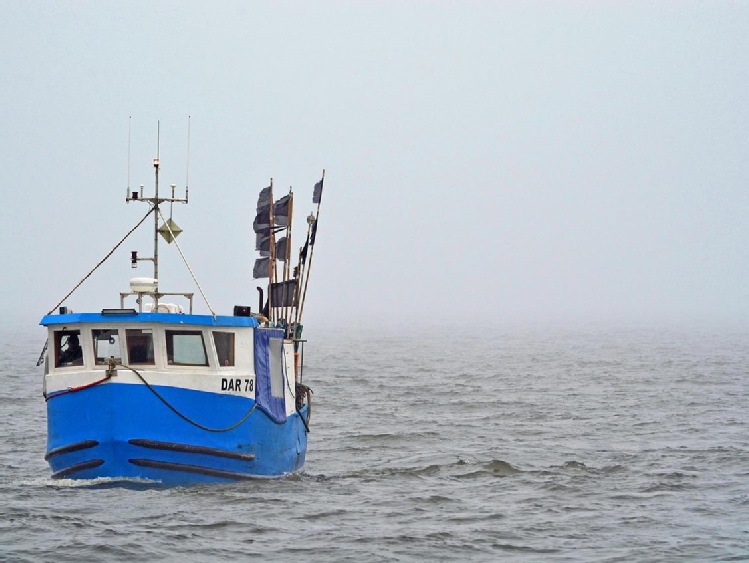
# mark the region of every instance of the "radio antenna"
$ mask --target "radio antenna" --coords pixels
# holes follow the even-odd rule
[[[131,195],[130,188],[130,178],[131,156],[131,116],[129,116],[128,125],[128,151],[127,174],[126,202],[128,201]]]
[[[189,202],[188,201],[189,187],[189,170],[190,148],[190,141],[191,121],[191,117],[192,116],[188,115],[188,121],[187,144],[187,148],[186,171],[186,182],[185,199],[185,203]]]

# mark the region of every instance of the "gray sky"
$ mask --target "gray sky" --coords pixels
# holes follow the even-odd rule
[[[185,231],[178,240],[215,309],[226,314],[239,302],[256,306],[251,223],[257,192],[273,177],[278,190],[295,188],[299,240],[313,185],[326,167],[326,186],[304,324],[377,324],[545,322],[743,323],[748,318],[749,194],[749,4],[737,2],[83,2],[0,2],[1,130],[2,237],[4,253],[0,298],[7,320],[32,326],[145,214],[146,205],[126,204],[128,116],[132,116],[131,184],[152,190],[157,120],[161,121],[162,185],[185,185],[187,116],[192,115],[189,206],[175,206],[174,219]],[[130,270],[129,250],[150,256],[151,232],[142,228],[68,301],[70,307],[80,312],[116,305],[131,276],[150,276],[148,265]],[[174,248],[163,247],[161,288],[189,292],[195,289]]]

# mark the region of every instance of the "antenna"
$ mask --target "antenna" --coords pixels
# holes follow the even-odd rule
[[[128,125],[128,151],[127,174],[126,203],[129,199],[131,194],[130,189],[130,178],[131,156],[131,116],[129,116]]]
[[[191,121],[191,117],[192,116],[188,115],[188,121],[187,144],[187,148],[186,171],[186,178],[185,203],[189,202],[188,201],[189,179],[189,170],[190,148],[190,141]]]
[[[153,308],[158,311],[158,281],[159,277],[158,262],[158,239],[159,217],[160,213],[159,208],[160,201],[159,196],[159,179],[160,157],[160,119],[157,123],[157,156],[153,161],[155,177],[155,194],[153,199],[154,217],[154,250],[153,255],[154,273],[153,277],[156,281],[156,284]]]

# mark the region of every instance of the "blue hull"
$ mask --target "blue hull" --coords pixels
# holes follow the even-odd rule
[[[304,464],[307,446],[307,434],[302,416],[307,417],[307,407],[292,415],[283,423],[273,422],[261,408],[255,408],[243,422],[231,430],[216,432],[200,428],[177,415],[144,385],[108,382],[82,391],[53,397],[48,402],[48,445],[46,457],[53,471],[53,478],[91,479],[100,477],[149,479],[169,484],[212,482],[228,482],[255,477],[277,477],[300,470]],[[155,387],[156,391],[178,411],[197,424],[214,429],[228,428],[241,420],[255,405],[254,400],[242,397],[169,387]]]

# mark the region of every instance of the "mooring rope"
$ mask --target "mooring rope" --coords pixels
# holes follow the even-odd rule
[[[70,393],[77,392],[103,383],[111,379],[115,374],[112,370],[115,365],[132,371],[160,401],[182,419],[191,424],[201,429],[211,432],[219,433],[229,431],[235,429],[248,419],[257,406],[256,400],[250,410],[236,423],[224,428],[213,428],[200,424],[181,412],[162,396],[136,369],[124,364],[110,364],[110,368],[107,372],[105,377],[101,379],[91,383],[54,392],[50,394],[44,394],[45,401]],[[306,395],[308,410],[308,416],[306,420],[301,412],[301,408],[296,400],[295,410],[299,415],[305,427],[306,432],[310,433],[309,424],[311,417],[311,395],[312,391],[308,386],[297,383],[297,391],[295,399],[299,394],[300,389]]]
[[[310,433],[309,424],[311,417],[311,399],[312,389],[302,383],[296,383],[297,391],[297,399],[295,402],[295,409],[303,423],[305,427],[306,433]],[[304,399],[299,400],[299,392],[306,393],[308,413],[306,421],[301,411],[304,405],[303,401]]]
[[[212,314],[214,318],[216,318],[216,314],[209,302],[203,290],[185,257],[168,222],[165,219],[160,210],[158,210],[158,213],[168,230],[176,247],[186,266],[201,294],[205,302]]]
[[[50,315],[69,297],[92,275],[94,271],[100,267],[135,230],[141,225],[154,209],[152,207],[146,214],[115,246],[85,277],[79,281],[77,285],[46,314]]]
[[[48,394],[44,394],[45,400],[47,403],[50,399],[66,394],[76,392],[95,386],[104,382],[108,380],[112,377],[112,373],[108,373],[105,377],[97,381],[87,384],[75,387],[69,388]]]
[[[91,383],[58,391],[50,394],[45,394],[45,401],[70,393],[77,392],[100,384],[112,378],[115,373],[113,370],[114,366],[123,367],[133,372],[160,401],[181,418],[187,422],[201,429],[211,432],[221,433],[235,429],[248,419],[257,406],[257,402],[255,402],[249,411],[236,423],[224,428],[213,428],[200,424],[181,412],[171,404],[135,369],[124,364],[117,364],[111,363],[105,377],[101,379]]]
[[[211,432],[219,433],[229,431],[239,426],[250,416],[257,406],[257,402],[255,402],[251,408],[239,421],[232,425],[224,428],[213,428],[205,426],[197,422],[180,412],[152,387],[137,370],[129,366],[122,364],[118,364],[118,366],[128,369],[137,375],[138,377],[159,400],[177,415],[187,422],[201,429]]]

